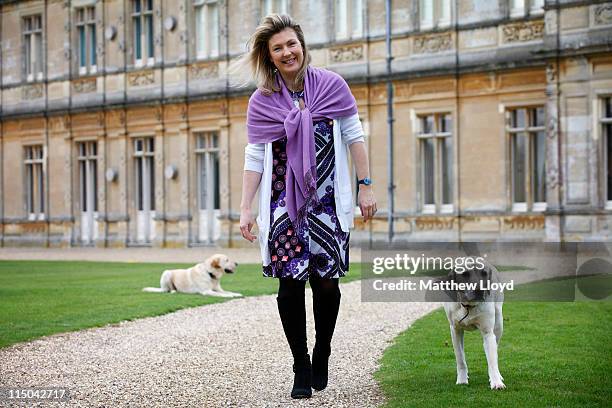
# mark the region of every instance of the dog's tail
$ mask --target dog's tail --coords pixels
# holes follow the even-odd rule
[[[161,293],[168,292],[168,291],[162,288],[161,288],[146,287],[141,290],[145,292],[150,292]]]

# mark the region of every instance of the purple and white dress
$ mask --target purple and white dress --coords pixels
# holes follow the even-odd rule
[[[333,120],[327,119],[313,122],[316,151],[317,191],[319,204],[309,209],[306,220],[306,227],[298,234],[291,223],[285,202],[285,188],[287,164],[286,145],[287,137],[272,142],[273,162],[270,217],[270,232],[268,238],[268,244],[271,262],[262,269],[265,277],[288,278],[306,280],[312,272],[323,278],[340,278],[348,272],[349,260],[349,241],[350,233],[342,231],[337,217],[334,194],[335,160],[333,133]],[[296,101],[303,96],[303,92],[292,93],[292,98]]]

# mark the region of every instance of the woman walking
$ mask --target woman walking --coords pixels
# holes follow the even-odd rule
[[[350,173],[348,167],[348,150],[350,150],[359,180],[358,202],[365,221],[370,220],[376,211],[376,204],[370,181],[367,155],[355,101],[345,81],[336,73],[310,66],[311,59],[300,26],[287,15],[272,14],[264,18],[249,41],[250,49],[245,57],[258,88],[250,97],[247,116],[248,140],[245,156],[240,223],[241,235],[252,243],[257,238],[251,232],[254,222],[251,211],[251,202],[261,183],[258,224],[264,276],[279,278],[277,303],[282,324],[293,358],[294,383],[291,398],[309,398],[314,390],[323,390],[328,384],[328,360],[341,297],[338,280],[349,271],[349,228],[353,226],[353,204]],[[305,284],[308,279],[312,289],[316,338],[311,364],[306,337]]]

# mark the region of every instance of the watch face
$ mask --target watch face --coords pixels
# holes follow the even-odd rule
[[[364,178],[364,179],[359,181],[359,184],[370,185],[372,184],[372,182],[370,178]]]

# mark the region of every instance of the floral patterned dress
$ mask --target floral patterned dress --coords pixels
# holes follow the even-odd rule
[[[271,263],[263,268],[263,276],[306,280],[312,272],[323,278],[340,278],[348,272],[349,258],[349,241],[350,233],[342,231],[336,212],[334,191],[335,163],[333,132],[333,121],[329,119],[313,122],[316,151],[317,184],[318,204],[309,209],[306,220],[306,227],[298,234],[290,221],[285,201],[286,192],[285,187],[287,167],[286,136],[272,143],[273,161],[270,218],[270,230],[268,241]],[[295,104],[303,95],[303,91],[291,94]]]

